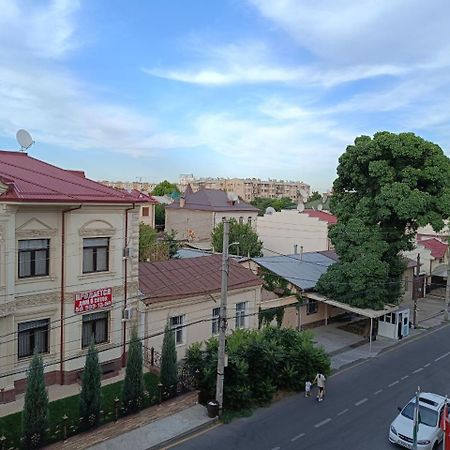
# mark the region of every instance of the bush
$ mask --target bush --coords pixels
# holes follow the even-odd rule
[[[161,358],[160,379],[165,391],[173,395],[175,393],[178,376],[177,357],[174,334],[172,330],[166,325],[164,334]]]

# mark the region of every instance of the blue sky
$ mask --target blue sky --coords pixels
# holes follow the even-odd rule
[[[315,189],[326,190],[333,181],[338,157],[357,136],[383,130],[412,131],[440,145],[447,153],[450,147],[450,3],[446,0],[243,0],[88,0],[0,0],[0,149],[17,149],[15,134],[18,128],[28,128],[36,142],[29,154],[65,168],[84,169],[91,179],[162,181],[163,177],[176,181],[180,173],[192,173],[197,176],[240,176],[304,180]]]

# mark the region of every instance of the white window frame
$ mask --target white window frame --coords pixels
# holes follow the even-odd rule
[[[185,316],[184,314],[182,315],[174,316],[170,317],[169,321],[170,325],[170,329],[173,331],[176,345],[181,345],[185,344],[185,326],[184,328],[185,320]]]
[[[247,302],[238,302],[240,303],[236,303],[235,308],[236,311],[235,326],[236,329],[242,329],[246,328],[247,324],[246,317]]]

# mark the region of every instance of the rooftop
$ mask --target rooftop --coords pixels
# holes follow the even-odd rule
[[[166,261],[150,262],[142,262],[139,266],[139,281],[140,289],[144,296],[144,304],[150,304],[177,299],[183,299],[219,292],[221,288],[221,276],[222,254],[194,258],[182,259],[174,259]],[[259,286],[263,285],[261,279],[232,259],[229,260],[228,291],[242,288]]]
[[[447,251],[448,245],[445,243],[436,238],[430,238],[432,239],[420,240],[417,245],[420,245],[430,250],[431,254],[434,258],[439,259],[443,258],[445,254]]]
[[[321,221],[327,222],[329,224],[336,224],[337,222],[337,217],[332,214],[326,211],[322,211],[311,209],[305,209],[302,214],[306,214],[310,217],[314,217],[317,218]]]
[[[23,152],[0,151],[0,202],[31,202],[78,203],[142,203],[141,199],[134,198],[128,194],[106,186],[85,177],[84,172],[80,170],[66,170],[34,158]]]

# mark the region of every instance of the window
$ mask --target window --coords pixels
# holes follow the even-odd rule
[[[44,319],[42,320],[32,321],[20,323],[18,325],[18,358],[22,358],[31,356],[35,353],[48,353],[49,349],[49,319]]]
[[[317,313],[318,309],[318,302],[314,300],[309,299],[307,303],[307,315],[309,315]]]
[[[109,315],[108,312],[99,312],[95,313],[87,314],[82,316],[82,348],[88,347],[92,341],[96,344],[103,343],[108,341],[108,319]]]
[[[181,316],[175,316],[170,318],[170,328],[174,333],[175,341],[176,345],[179,345],[184,343],[184,326],[183,328],[184,322],[184,315],[179,315]]]
[[[243,216],[240,216],[239,219],[239,224],[241,224],[242,225],[244,220]]]
[[[142,216],[147,216],[145,217],[149,216],[149,207],[142,207]]]
[[[49,239],[34,239],[30,240],[18,240],[18,274],[19,278],[23,278],[41,276],[45,276],[49,274]]]
[[[108,271],[109,247],[109,238],[85,238],[83,241],[83,273],[88,273],[97,272]]]
[[[252,223],[252,218],[250,215],[247,220],[248,225],[250,225],[251,227]]]
[[[219,307],[217,308],[213,308],[212,313],[212,335],[216,335],[219,333],[220,321],[219,319],[220,315],[220,309]]]
[[[245,302],[241,302],[236,304],[236,328],[245,328],[246,303]]]

